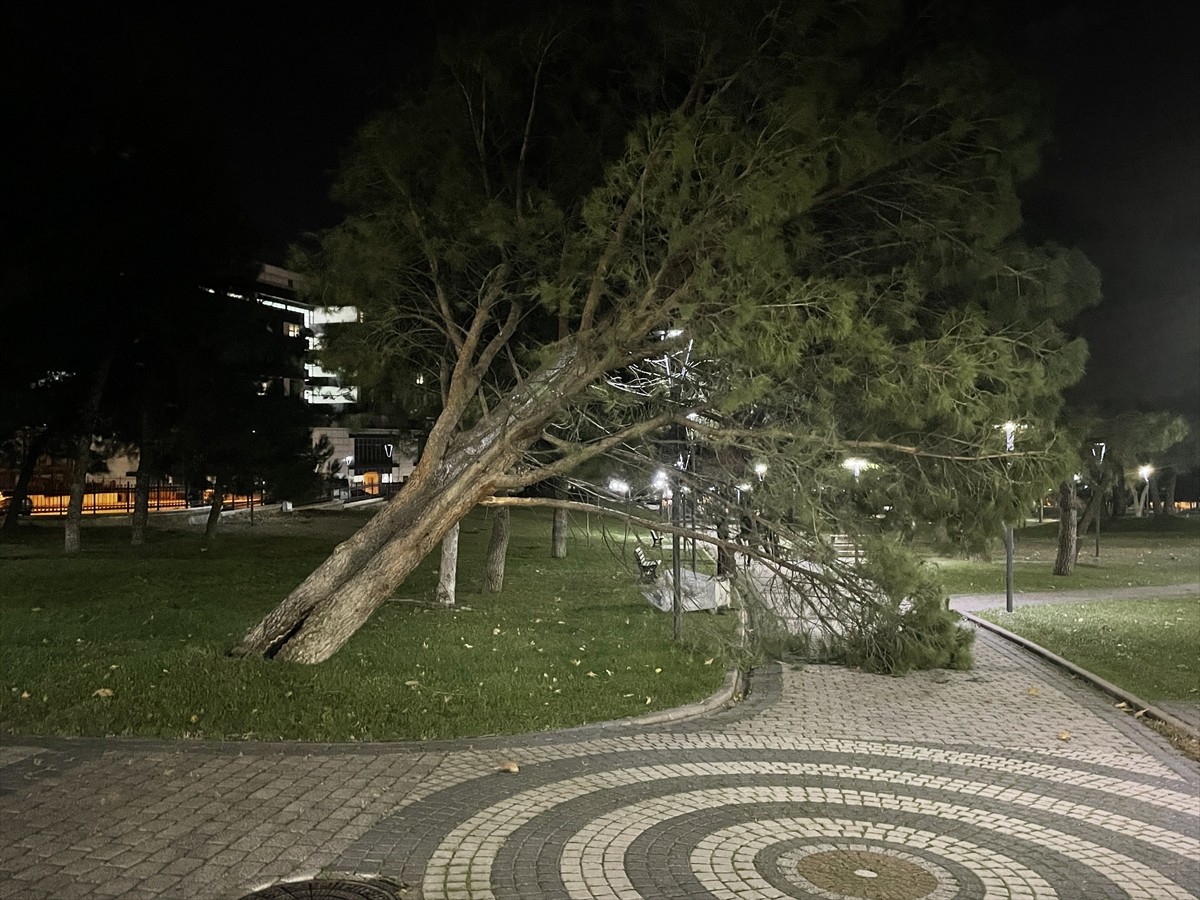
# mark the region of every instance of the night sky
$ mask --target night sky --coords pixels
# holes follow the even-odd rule
[[[1196,52],[1200,7],[1194,0],[1043,0],[992,0],[1006,11],[1011,49],[1045,81],[1057,98],[1056,142],[1049,148],[1042,176],[1029,192],[1026,220],[1035,235],[1082,248],[1100,268],[1104,282],[1104,303],[1078,320],[1077,329],[1093,346],[1089,374],[1077,394],[1109,407],[1170,407],[1200,420],[1200,69]],[[192,77],[215,139],[240,183],[242,202],[265,243],[264,261],[283,263],[287,245],[304,233],[335,224],[339,212],[326,195],[339,155],[359,124],[391,103],[398,78],[421,66],[431,47],[432,24],[411,12],[418,4],[399,3],[384,11],[303,16],[294,6],[278,18],[259,10],[219,18],[200,5],[186,22],[168,8],[145,15],[107,6],[84,22],[77,15],[4,13],[6,33],[26,53],[56,52],[67,61],[72,40],[90,49],[104,41],[118,42],[133,28],[157,36]]]

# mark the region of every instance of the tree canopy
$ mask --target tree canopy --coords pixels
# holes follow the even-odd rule
[[[301,261],[322,303],[357,306],[361,321],[331,337],[324,359],[365,384],[398,381],[436,393],[438,413],[418,469],[396,500],[247,636],[239,650],[313,661],[331,654],[471,505],[604,460],[649,475],[666,461],[699,496],[728,498],[758,463],[772,473],[757,486],[753,514],[798,547],[816,548],[829,532],[878,532],[880,522],[936,521],[959,541],[975,542],[1031,501],[1067,458],[1055,426],[1062,390],[1081,374],[1086,351],[1061,325],[1099,296],[1099,276],[1081,253],[1022,241],[1018,186],[1035,171],[1044,131],[1036,89],[1008,67],[898,2],[727,5],[699,0],[616,11],[602,23],[563,15],[457,38],[424,88],[362,129],[336,185],[347,216]],[[879,597],[845,577],[831,597]],[[811,569],[783,566],[779,574],[815,587]],[[1005,422],[1019,424],[1016,447],[1005,446]],[[847,455],[877,467],[848,475]],[[893,604],[913,587],[883,585]]]

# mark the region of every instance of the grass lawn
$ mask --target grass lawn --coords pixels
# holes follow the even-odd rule
[[[1099,558],[1094,557],[1095,543],[1091,531],[1083,540],[1075,569],[1070,576],[1055,576],[1052,571],[1057,549],[1057,523],[1046,523],[1015,530],[1014,591],[1025,592],[1178,584],[1200,581],[1200,519],[1173,517],[1168,519],[1146,518],[1139,519],[1127,518],[1103,523]],[[947,558],[929,554],[929,560],[937,566],[947,590],[951,595],[968,594],[1003,593],[1005,589],[1004,552],[998,541],[996,554],[989,560]]]
[[[621,533],[603,535],[598,518],[574,520],[568,559],[551,560],[549,513],[514,510],[504,593],[481,595],[482,560],[491,524],[482,510],[462,523],[457,609],[431,608],[438,558],[433,554],[333,659],[316,666],[228,658],[228,647],[372,514],[369,510],[261,516],[253,528],[243,517],[223,523],[216,547],[202,551],[199,526],[156,526],[143,549],[128,547],[128,528],[95,521],[84,526],[82,555],[63,557],[61,527],[41,522],[24,527],[17,541],[0,547],[0,730],[9,734],[154,736],[176,738],[341,741],[432,739],[536,731],[624,717],[699,700],[719,688],[730,659],[735,616],[694,613],[684,617],[684,642],[671,641],[671,617],[654,609],[641,597],[631,535],[622,558]]]
[[[986,611],[978,615],[1022,636],[1147,701],[1176,700],[1200,700],[1200,601],[1192,598],[1183,599],[1108,601],[1081,603],[1060,603],[1023,607],[1010,614],[1000,610]]]

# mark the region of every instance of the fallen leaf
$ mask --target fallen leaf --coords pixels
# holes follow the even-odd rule
[[[1069,731],[1065,730],[1061,730],[1057,736],[1060,741],[1069,741],[1072,737]]]
[[[21,699],[27,699],[31,696],[29,692],[27,691],[23,691],[21,695]],[[111,690],[109,693],[111,694]]]
[[[108,688],[101,688],[94,691],[93,696],[98,697],[104,698],[108,698],[113,696],[113,691]]]
[[[651,697],[646,697],[645,704],[646,705],[650,705],[651,701]]]
[[[1030,687],[1027,692],[1030,697],[1039,697],[1039,689],[1036,687]]]
[[[706,660],[705,659],[704,664],[705,666],[711,665],[714,661],[715,658],[710,658]]]
[[[519,773],[519,765],[515,760],[506,760],[500,764],[498,771],[511,774],[515,774]]]
[[[189,721],[193,724],[198,723],[199,719],[199,715],[195,714],[190,716]]]
[[[1122,701],[1114,705],[1119,709],[1125,710],[1130,708],[1128,702]]]
[[[1141,718],[1146,714],[1147,710],[1146,709],[1142,709],[1135,713],[1135,718]]]

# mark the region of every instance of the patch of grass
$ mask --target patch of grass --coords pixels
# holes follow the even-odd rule
[[[0,565],[5,590],[0,601],[0,729],[7,733],[61,735],[135,735],[178,738],[343,741],[431,739],[536,731],[618,718],[693,702],[711,694],[722,682],[735,615],[690,614],[684,621],[686,643],[671,641],[671,617],[655,610],[641,596],[631,546],[623,558],[601,534],[576,521],[567,559],[550,559],[550,516],[540,511],[514,511],[504,593],[481,594],[483,559],[490,526],[483,511],[464,519],[460,548],[457,610],[432,606],[438,555],[431,556],[340,652],[318,666],[229,658],[225,651],[365,520],[367,511],[334,514],[294,514],[248,528],[244,520],[228,526],[210,551],[200,549],[200,528],[155,531],[145,548],[130,548],[125,528],[86,527],[83,554],[67,559],[55,546],[62,532],[49,526],[25,528]]]
[[[978,615],[1028,639],[1149,702],[1165,700],[1200,700],[1200,662],[1196,653],[1200,643],[1200,600],[1190,599],[1107,601],[1076,604],[1049,604],[1023,607],[1010,613],[998,610],[986,611]]]
[[[1057,550],[1057,523],[1049,523],[1018,529],[1015,534],[1013,589],[1023,592],[1115,588],[1191,583],[1200,580],[1200,520],[1173,517],[1161,519],[1120,519],[1102,524],[1100,557],[1096,558],[1094,536],[1090,533],[1083,539],[1075,569],[1070,576],[1055,576],[1052,571]],[[1005,590],[1004,552],[1002,546],[991,559],[953,559],[929,554],[928,559],[938,567],[945,589],[951,594],[999,593]]]

